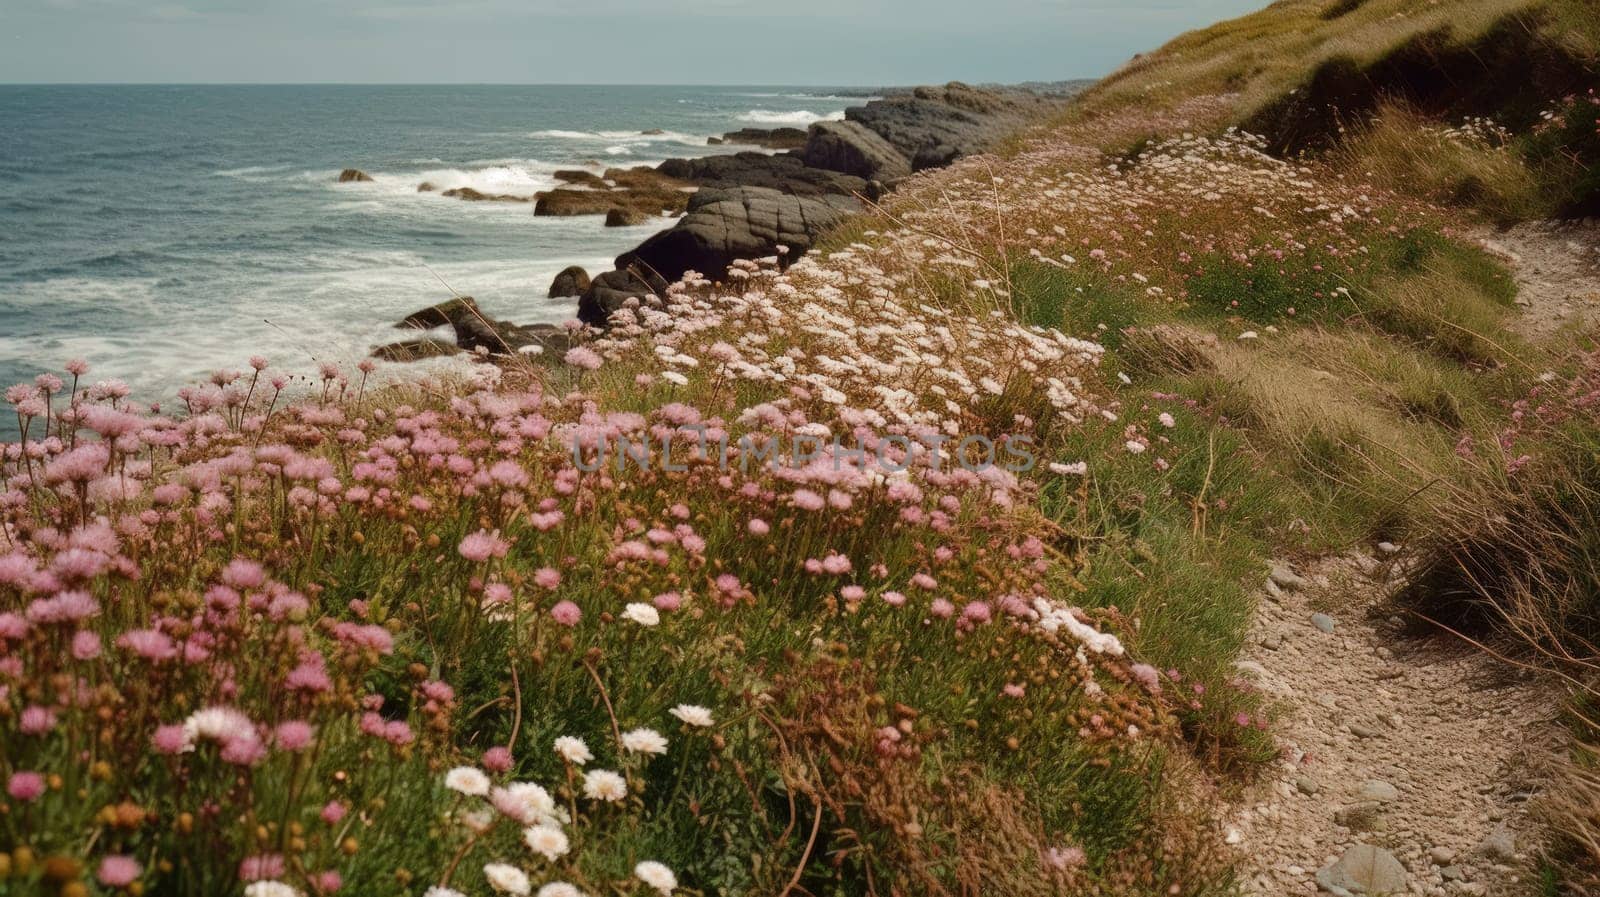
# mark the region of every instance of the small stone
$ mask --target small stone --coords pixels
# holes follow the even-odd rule
[[[1385,541],[1377,543],[1377,550],[1384,554],[1397,554],[1400,550],[1399,546],[1391,542]]]
[[[1366,739],[1378,737],[1380,733],[1375,729],[1369,726],[1359,723],[1352,723],[1349,727],[1352,734],[1360,738]]]
[[[1234,662],[1234,668],[1240,672],[1258,679],[1267,677],[1267,671],[1261,664],[1254,661],[1246,660],[1242,660]]]
[[[1244,839],[1242,833],[1236,828],[1230,827],[1227,831],[1225,837],[1225,843],[1229,845],[1239,845]]]
[[[1443,880],[1452,882],[1464,880],[1464,874],[1462,868],[1456,865],[1446,865],[1439,870]]]
[[[1294,590],[1305,586],[1307,581],[1286,565],[1279,563],[1274,563],[1269,574],[1269,581],[1284,589]]]
[[[1430,860],[1437,865],[1442,866],[1448,866],[1454,859],[1456,855],[1456,851],[1448,847],[1441,846],[1437,846],[1430,849],[1429,854]]]
[[[1380,831],[1388,826],[1382,816],[1381,805],[1375,802],[1362,802],[1353,804],[1336,811],[1334,815],[1335,823],[1356,832]]]
[[[1362,784],[1357,796],[1361,801],[1373,801],[1381,803],[1386,803],[1398,799],[1399,795],[1398,790],[1390,783],[1380,780],[1369,780]]]
[[[1338,897],[1352,897],[1356,895],[1391,895],[1407,893],[1406,870],[1393,855],[1384,849],[1364,844],[1356,844],[1347,850],[1338,860],[1318,871],[1315,877],[1319,886]]]
[[[1313,613],[1310,619],[1313,626],[1325,633],[1332,633],[1335,627],[1335,623],[1332,617],[1324,613]]]
[[[1482,840],[1477,847],[1478,852],[1493,859],[1510,860],[1515,858],[1516,854],[1514,836],[1508,829],[1502,826],[1497,828]]]
[[[1319,789],[1318,783],[1309,777],[1301,776],[1296,779],[1295,786],[1302,793],[1308,795],[1315,795]]]
[[[1261,638],[1261,644],[1265,649],[1276,651],[1282,646],[1283,641],[1283,637],[1281,633],[1271,632]]]

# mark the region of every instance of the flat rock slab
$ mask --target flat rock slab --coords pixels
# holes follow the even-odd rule
[[[1339,897],[1395,895],[1407,893],[1406,870],[1395,857],[1386,850],[1366,844],[1356,844],[1347,850],[1338,860],[1318,871],[1315,877],[1320,888]]]

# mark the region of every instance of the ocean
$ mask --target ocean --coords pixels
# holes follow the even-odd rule
[[[822,88],[619,86],[151,86],[0,86],[0,389],[84,357],[94,368],[88,379],[124,379],[141,400],[170,400],[177,388],[262,355],[283,371],[308,372],[323,360],[350,364],[398,336],[392,325],[407,313],[458,293],[474,296],[489,315],[521,323],[558,322],[574,316],[575,302],[545,298],[552,276],[571,263],[607,271],[610,259],[671,222],[605,229],[601,217],[534,217],[531,204],[471,202],[416,191],[420,183],[526,195],[556,185],[551,173],[560,168],[632,166],[749,147],[707,147],[705,138],[743,127],[803,126],[863,101]],[[373,183],[335,183],[344,167],[362,168]]]

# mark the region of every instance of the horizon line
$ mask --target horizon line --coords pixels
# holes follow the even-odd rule
[[[873,88],[909,88],[960,82],[978,86],[1009,86],[1033,84],[1060,84],[1100,80],[1102,76],[1050,79],[1036,78],[1011,81],[965,81],[949,79],[943,81],[830,83],[709,81],[705,82],[584,82],[544,81],[527,82],[473,81],[404,82],[400,81],[0,81],[0,87],[300,87],[325,87],[722,87],[825,88],[860,89]]]

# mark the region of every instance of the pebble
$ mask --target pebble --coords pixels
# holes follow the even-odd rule
[[[1335,627],[1335,623],[1332,617],[1324,613],[1313,613],[1310,619],[1313,626],[1325,633],[1332,633]]]
[[[1454,859],[1456,855],[1456,851],[1448,847],[1441,846],[1437,846],[1430,849],[1429,854],[1430,859],[1437,865],[1442,866],[1448,866]]]
[[[1306,795],[1315,795],[1319,789],[1318,783],[1309,777],[1301,776],[1296,779],[1295,786],[1302,793]]]
[[[1461,867],[1454,865],[1447,865],[1440,869],[1441,875],[1445,881],[1462,881],[1465,877]]]
[[[1478,846],[1478,852],[1493,859],[1511,860],[1515,858],[1516,853],[1514,836],[1509,830],[1502,826],[1497,828],[1482,840]]]
[[[1292,590],[1299,589],[1307,584],[1306,580],[1284,564],[1274,563],[1269,574],[1269,581],[1283,589]]]
[[[1270,632],[1261,638],[1261,644],[1265,649],[1276,651],[1282,646],[1283,640],[1282,633]]]
[[[1380,733],[1375,729],[1369,726],[1359,723],[1353,723],[1349,726],[1351,733],[1359,738],[1368,739],[1378,737]]]
[[[1386,803],[1398,799],[1399,795],[1398,790],[1390,783],[1380,780],[1370,780],[1363,783],[1357,795],[1359,800]]]

